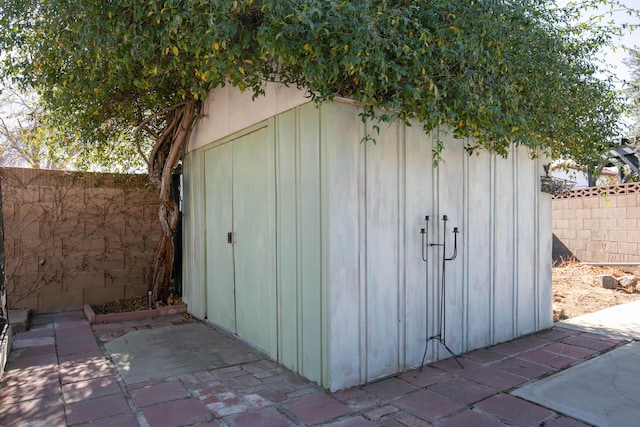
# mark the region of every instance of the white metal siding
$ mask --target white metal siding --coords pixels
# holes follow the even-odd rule
[[[427,337],[438,333],[442,256],[451,257],[453,249],[453,227],[459,227],[457,259],[445,264],[446,319],[443,332],[447,345],[456,353],[466,352],[551,326],[550,265],[549,234],[548,206],[538,205],[548,197],[539,193],[539,177],[542,173],[541,160],[532,160],[525,148],[514,148],[507,159],[485,153],[469,156],[464,150],[464,142],[445,132],[426,136],[418,126],[406,128],[402,125],[383,126],[375,144],[359,142],[365,127],[359,120],[357,107],[335,103],[322,106],[323,121],[322,142],[330,155],[322,160],[328,163],[330,260],[329,341],[330,387],[335,390],[420,365]],[[429,247],[429,285],[425,288],[425,266],[421,258],[421,234],[425,215],[430,215],[429,243],[442,243],[446,237],[447,253],[437,246]],[[427,354],[427,363],[451,356],[437,341],[431,340]],[[437,168],[432,167],[432,148],[438,136],[446,144],[443,159]],[[448,215],[447,236],[443,235],[442,215]]]
[[[280,114],[268,122],[275,134],[276,255],[277,275],[278,354],[282,363],[334,391],[418,366],[422,359],[426,338],[437,333],[438,303],[443,256],[451,256],[453,248],[453,227],[459,227],[457,259],[446,264],[446,326],[444,332],[448,347],[459,354],[551,326],[551,236],[550,197],[538,192],[542,161],[530,159],[526,149],[514,148],[507,159],[485,153],[469,156],[464,150],[464,143],[443,132],[425,135],[420,126],[382,125],[375,142],[360,142],[367,128],[359,119],[359,106],[335,102],[321,105],[306,104]],[[199,149],[188,154],[186,188],[193,206],[187,207],[186,221],[201,222],[202,190]],[[201,312],[197,298],[205,268],[200,255],[189,253],[185,255],[185,291],[193,314]],[[438,246],[429,247],[428,278],[422,257],[420,228],[424,227],[424,215],[430,215],[429,243],[442,243],[446,238],[447,254]],[[197,226],[185,224],[186,250],[195,251],[203,245]],[[438,136],[445,142],[444,160],[437,169],[432,166],[432,149]],[[431,341],[427,354],[427,362],[450,356],[436,341]],[[449,216],[447,235],[442,235],[442,215]]]

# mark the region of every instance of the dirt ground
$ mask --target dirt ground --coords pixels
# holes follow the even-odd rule
[[[611,306],[640,300],[640,283],[634,288],[619,288],[614,290],[601,288],[598,278],[599,275],[612,275],[617,278],[626,275],[633,275],[635,268],[631,268],[626,271],[617,268],[599,267],[586,265],[573,261],[567,261],[560,264],[554,265],[552,273],[553,283],[553,303],[555,320],[561,320],[597,311]]]
[[[95,314],[105,314],[127,312],[149,310],[149,305],[147,297],[142,296],[140,297],[133,297],[110,302],[98,305],[92,305],[92,308]],[[182,304],[183,303],[181,298],[174,298],[172,294],[169,298],[168,305]],[[159,304],[154,302],[153,308],[157,308]]]

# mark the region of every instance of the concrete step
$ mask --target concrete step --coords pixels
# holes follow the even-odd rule
[[[14,333],[28,331],[29,327],[30,309],[24,309],[22,310],[9,310],[9,321]]]

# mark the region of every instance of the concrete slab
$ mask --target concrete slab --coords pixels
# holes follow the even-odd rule
[[[168,378],[173,376],[215,369],[258,360],[265,357],[258,352],[232,339],[216,329],[202,323],[195,323],[186,325],[173,326],[149,330],[132,331],[105,344],[105,348],[110,354],[124,381],[128,384]]]
[[[633,342],[534,383],[515,390],[512,394],[596,426],[607,427],[637,426],[640,418],[640,395],[637,388],[640,383],[640,342]]]
[[[571,329],[629,339],[640,340],[640,301],[636,301],[629,303],[623,304],[607,308],[600,311],[569,319],[558,323],[555,325]]]

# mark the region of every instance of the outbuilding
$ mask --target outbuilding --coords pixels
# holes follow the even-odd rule
[[[191,314],[238,336],[285,366],[333,391],[364,383],[462,353],[499,343],[552,326],[551,251],[551,196],[540,191],[544,159],[531,157],[526,148],[513,147],[507,158],[484,152],[470,155],[463,149],[466,142],[441,129],[426,135],[420,125],[382,124],[378,135],[359,119],[362,107],[344,98],[316,105],[296,89],[267,84],[264,96],[256,99],[229,86],[215,89],[194,129],[184,160],[184,228],[183,293]],[[437,140],[444,142],[442,161],[434,168],[432,153]],[[376,140],[362,140],[371,133]]]

